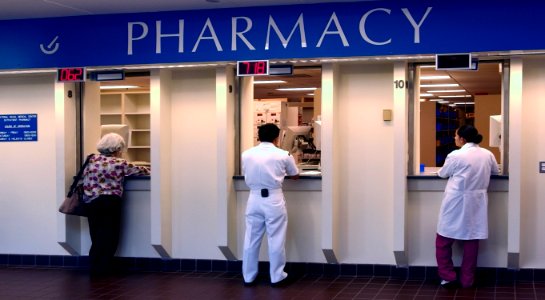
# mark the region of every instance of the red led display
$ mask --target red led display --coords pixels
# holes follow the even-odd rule
[[[85,81],[86,77],[86,71],[84,67],[79,67],[81,68],[61,68],[57,70],[57,81],[60,82],[80,82]]]
[[[268,75],[269,73],[269,61],[267,60],[257,60],[253,61],[238,61],[237,64],[237,76],[247,76],[264,75]]]

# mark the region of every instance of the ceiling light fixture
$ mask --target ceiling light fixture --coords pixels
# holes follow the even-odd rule
[[[420,87],[457,87],[460,85],[456,83],[451,83],[449,84],[421,84]]]
[[[470,95],[441,95],[443,96],[439,96],[437,97],[444,98],[467,98],[472,96]]]
[[[429,93],[423,93],[419,95],[422,97],[430,97],[435,96],[433,94]]]
[[[462,92],[466,92],[466,91],[462,89],[458,89],[456,90],[435,90],[425,91],[428,93],[449,93],[454,92],[458,93]]]
[[[420,80],[435,80],[450,79],[451,77],[447,75],[435,75],[431,76],[422,76],[421,75]]]
[[[140,88],[139,86],[129,85],[107,85],[105,86],[100,86],[101,91],[102,90],[111,89],[131,89]]]
[[[316,87],[312,87],[308,88],[279,88],[275,90],[282,91],[313,91],[317,89]]]
[[[256,80],[252,83],[257,84],[271,84],[286,83],[286,81],[280,80]]]

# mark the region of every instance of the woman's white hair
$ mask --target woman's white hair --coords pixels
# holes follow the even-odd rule
[[[123,137],[118,134],[114,133],[109,133],[105,135],[104,135],[97,144],[97,150],[102,154],[106,155],[110,155],[124,150],[126,145],[124,140]]]

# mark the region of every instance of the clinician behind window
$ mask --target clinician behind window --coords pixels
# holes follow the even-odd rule
[[[270,267],[270,279],[272,287],[280,287],[288,284],[288,275],[284,270],[286,262],[285,246],[287,226],[287,214],[284,196],[282,190],[282,184],[286,175],[294,179],[298,179],[298,169],[293,157],[285,150],[277,148],[280,130],[275,124],[268,123],[259,127],[258,132],[260,142],[257,146],[242,152],[242,171],[246,183],[250,190],[246,211],[246,229],[244,241],[244,248],[242,269],[245,286],[253,286],[257,283],[259,251],[264,234],[267,232]]]
[[[126,145],[124,139],[116,133],[110,133],[103,136],[97,145],[98,154],[93,154],[83,174],[84,198],[89,205],[88,221],[92,245],[89,253],[90,267],[90,273],[91,277],[109,275],[113,274],[113,259],[118,247],[120,233],[122,210],[123,185],[125,176],[136,175],[149,175],[150,171],[146,167],[134,166],[121,157]]]
[[[498,166],[494,156],[489,150],[479,147],[483,137],[478,132],[476,128],[470,125],[464,125],[457,129],[455,136],[455,143],[460,149],[452,151],[447,157],[444,165],[438,172],[438,176],[448,179],[441,206],[437,228],[436,243],[436,256],[438,268],[438,274],[441,279],[441,286],[448,288],[456,288],[460,285],[465,288],[473,287],[474,283],[478,252],[479,240],[488,238],[488,214],[487,210],[488,202],[487,191],[491,174],[499,174]],[[452,259],[452,246],[455,241],[461,242],[463,246],[463,256],[460,271],[460,277],[458,282]]]

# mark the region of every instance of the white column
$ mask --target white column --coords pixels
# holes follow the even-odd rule
[[[334,138],[335,106],[335,81],[338,71],[338,66],[328,63],[322,65],[322,92],[321,105],[322,109],[321,113],[322,123],[321,161],[322,181],[322,235],[321,244],[322,250],[328,263],[338,263],[338,258],[336,257],[335,250],[337,242],[338,214],[337,202],[338,195],[336,178],[340,177],[335,175],[336,171],[336,167],[335,159],[336,155],[334,147],[335,143]]]
[[[172,211],[171,188],[171,163],[172,159],[171,154],[171,141],[172,137],[171,130],[171,94],[170,90],[172,74],[169,70],[161,69],[151,70],[150,83],[150,129],[151,163],[152,167],[150,201],[151,213],[151,244],[161,257],[172,257]]]
[[[76,120],[75,97],[69,98],[67,96],[68,89],[75,93],[74,84],[54,83],[55,87],[55,110],[56,168],[56,191],[57,207],[60,205],[73,181],[73,177],[79,168],[76,164]],[[57,213],[57,241],[70,255],[84,255],[81,248],[82,244],[81,241],[82,235],[81,222],[87,220],[76,216],[71,216]]]
[[[393,230],[394,228],[393,237],[394,241],[393,246],[394,255],[397,267],[404,267],[408,266],[408,260],[406,252],[406,226],[407,178],[408,128],[408,111],[407,66],[406,62],[396,62],[394,65],[392,86],[394,95],[393,112],[394,138],[394,151],[393,182],[394,212],[393,217],[394,223]]]
[[[218,246],[227,260],[236,260],[236,217],[236,195],[232,178],[235,173],[235,152],[235,130],[234,126],[235,122],[234,118],[235,114],[234,79],[234,71],[232,67],[218,67],[216,70],[216,105],[217,159],[217,191],[218,211],[217,215],[218,221]]]
[[[510,65],[509,96],[509,182],[508,205],[508,239],[507,243],[508,261],[508,268],[513,269],[519,269],[520,243],[520,227],[521,209],[520,205],[521,193],[521,171],[522,161],[521,157],[522,137],[522,104],[523,82],[523,63],[521,58],[512,58]]]

